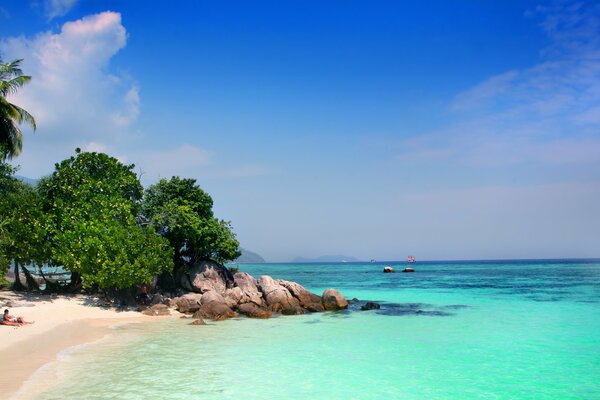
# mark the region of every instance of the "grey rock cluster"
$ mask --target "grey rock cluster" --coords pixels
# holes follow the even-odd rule
[[[297,283],[284,280],[276,280],[268,276],[261,276],[258,280],[244,272],[231,273],[227,268],[220,264],[209,261],[202,261],[181,276],[181,285],[190,292],[170,300],[169,305],[182,313],[193,314],[193,318],[204,319],[209,319],[217,321],[237,316],[239,314],[254,318],[268,318],[274,313],[279,313],[285,315],[293,315],[314,312],[339,310],[347,308],[348,304],[343,295],[333,289],[328,289],[320,296],[312,293]]]

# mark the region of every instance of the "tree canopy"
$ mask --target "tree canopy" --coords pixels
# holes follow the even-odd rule
[[[211,197],[196,184],[196,180],[174,177],[169,180],[163,179],[148,188],[145,193],[142,210],[142,216],[154,229],[168,239],[174,251],[174,262],[176,267],[180,268],[195,263],[200,260],[211,259],[221,262],[239,257],[239,243],[236,239],[229,222],[215,218],[212,211],[213,201]]]
[[[194,180],[174,177],[169,180],[164,179],[144,190],[131,165],[125,165],[107,154],[77,151],[75,155],[55,165],[55,171],[49,176],[41,179],[35,188],[13,178],[15,169],[0,161],[0,271],[4,273],[10,260],[15,261],[15,272],[18,276],[19,266],[27,273],[25,266],[30,263],[60,266],[71,273],[71,289],[79,288],[122,289],[149,282],[157,276],[176,277],[177,272],[201,260],[211,260],[222,262],[240,257],[239,244],[229,222],[217,219],[212,212],[213,200]]]
[[[44,201],[43,208],[47,216],[47,227],[52,249],[52,263],[63,266],[77,277],[81,277],[84,287],[96,286],[103,288],[111,287],[124,288],[143,282],[148,282],[156,275],[172,269],[172,252],[167,241],[159,235],[150,227],[139,227],[136,219],[142,187],[131,166],[124,165],[114,158],[102,153],[82,153],[77,149],[77,155],[57,164],[55,172],[48,178],[41,181],[39,187]]]

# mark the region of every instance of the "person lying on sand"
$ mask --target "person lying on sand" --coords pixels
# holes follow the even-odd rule
[[[35,322],[29,322],[25,321],[22,317],[14,317],[9,314],[9,310],[5,308],[3,318],[1,322],[2,325],[13,326],[20,326],[26,324],[31,324]]]

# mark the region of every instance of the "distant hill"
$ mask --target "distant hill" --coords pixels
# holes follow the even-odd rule
[[[258,254],[243,248],[239,248],[242,254],[238,259],[234,260],[239,263],[264,263],[266,262],[264,258]]]
[[[342,255],[326,255],[315,258],[311,258],[297,257],[291,261],[297,263],[304,263],[325,262],[355,262],[360,261],[353,257],[346,256]]]
[[[34,179],[21,176],[17,175],[14,175],[14,179],[15,178],[22,182],[31,186],[36,186],[39,180],[40,179]]]

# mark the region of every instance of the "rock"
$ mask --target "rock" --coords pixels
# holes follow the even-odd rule
[[[159,293],[155,294],[154,294],[151,300],[150,304],[153,305],[161,303],[165,302],[164,301],[164,296]]]
[[[301,307],[290,307],[288,308],[283,308],[285,309],[281,310],[281,314],[286,315],[295,315],[304,314],[305,312],[305,310]]]
[[[385,268],[384,266],[383,272],[386,273],[392,273],[396,272],[395,269],[390,266],[386,266]]]
[[[212,302],[216,302],[222,304],[226,304],[226,301],[224,297],[220,294],[216,292],[211,290],[204,293],[201,297],[201,305],[207,304]]]
[[[361,310],[367,310],[380,309],[380,305],[374,302],[367,302],[365,305],[361,306]]]
[[[194,312],[200,308],[201,303],[201,299],[203,295],[195,293],[189,293],[174,299],[173,300],[178,311],[183,313]]]
[[[330,311],[345,309],[348,307],[348,303],[344,297],[341,293],[334,289],[328,289],[323,292],[322,298],[322,303],[325,310]]]
[[[257,285],[257,280],[253,277],[247,273],[243,272],[239,272],[234,275],[234,281],[235,285],[241,289],[242,296],[238,304],[247,303],[253,303],[259,306],[264,305],[263,296],[259,289]]]
[[[301,307],[309,311],[313,312],[317,312],[324,311],[324,308],[321,299],[317,294],[312,293],[296,282],[292,282],[283,280],[277,280],[276,282],[287,289],[299,302]]]
[[[233,287],[234,283],[233,274],[225,267],[221,264],[211,261],[201,261],[195,265],[188,271],[182,274],[180,280],[182,287],[193,292],[202,293],[213,290],[223,295],[226,289]]]
[[[207,324],[203,319],[199,318],[200,319],[197,319],[189,324],[190,325],[207,325]]]
[[[200,309],[194,313],[193,318],[197,318],[200,319],[204,318],[211,319],[215,321],[219,321],[238,316],[235,312],[224,303],[220,303],[216,301],[213,301],[205,304],[202,304]]]
[[[414,272],[416,271],[412,268],[408,267],[406,268],[404,268],[402,272],[406,272],[404,273],[410,272]]]
[[[170,311],[168,307],[166,305],[162,304],[156,304],[150,307],[149,307],[142,311],[142,314],[150,316],[161,316],[170,315]]]
[[[287,289],[276,282],[269,276],[262,276],[258,281],[258,286],[263,294],[263,298],[265,301],[267,306],[271,311],[278,312],[286,308],[295,307],[299,307],[300,303]]]
[[[247,316],[251,318],[259,318],[266,319],[270,318],[272,314],[270,310],[259,307],[253,303],[243,303],[238,308],[238,312]]]
[[[242,301],[243,293],[241,288],[237,287],[232,287],[234,288],[228,289],[226,290],[223,297],[227,305],[231,308],[236,308],[238,304]]]
[[[349,304],[353,304],[358,302],[361,301],[357,298],[351,298],[353,299],[349,300],[348,301]]]

